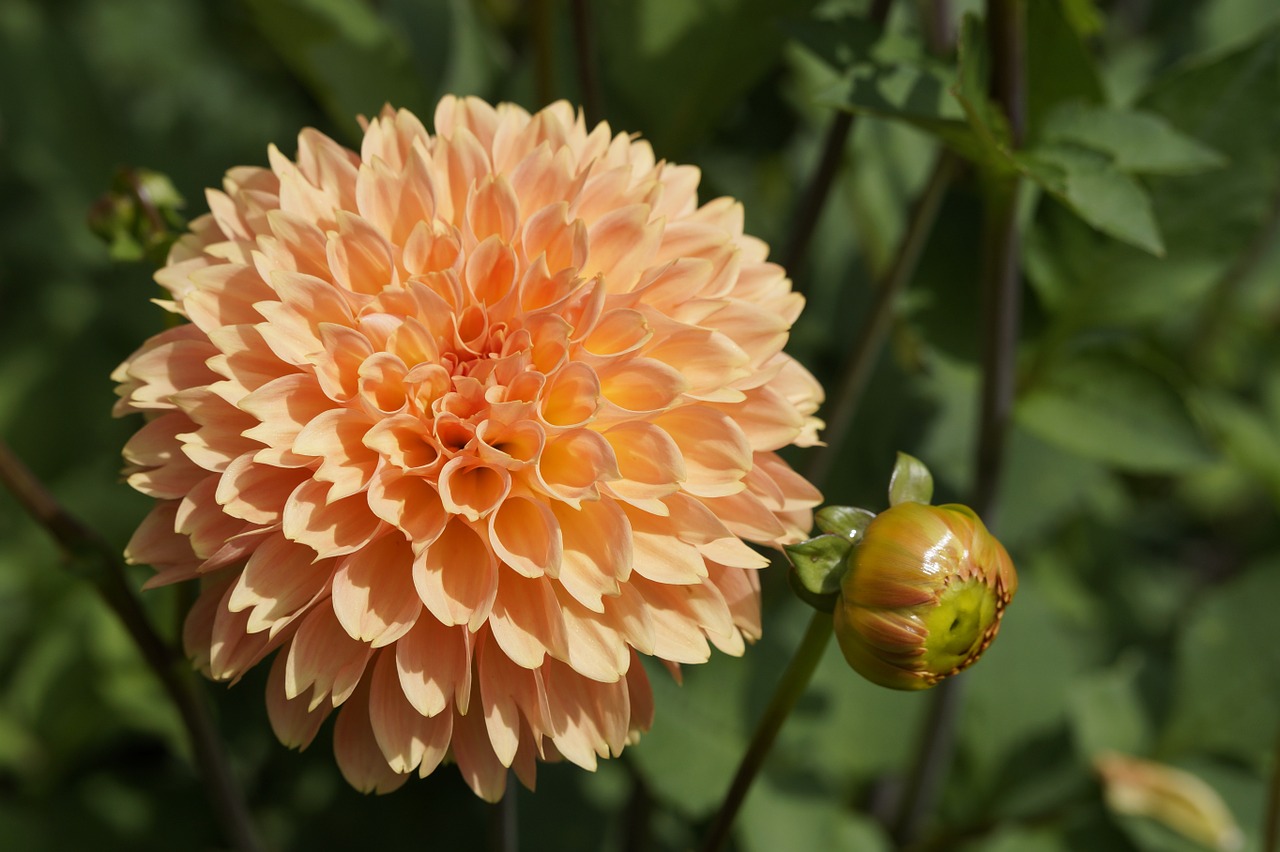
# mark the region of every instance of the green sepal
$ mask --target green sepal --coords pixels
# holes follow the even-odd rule
[[[804,587],[794,567],[788,573],[788,581],[791,588],[798,598],[816,610],[829,614],[835,611],[839,598],[839,593],[817,594]]]
[[[906,453],[898,452],[895,466],[890,478],[889,489],[889,504],[894,506],[907,502],[930,504],[933,492],[933,478],[927,467],[921,461]]]
[[[816,526],[825,533],[839,535],[852,539],[859,537],[876,515],[865,509],[846,506],[829,505],[817,511],[814,518]]]
[[[784,548],[791,561],[796,579],[803,588],[815,595],[829,595],[839,591],[842,579],[848,568],[848,557],[853,547],[852,541],[845,536],[827,533]]]

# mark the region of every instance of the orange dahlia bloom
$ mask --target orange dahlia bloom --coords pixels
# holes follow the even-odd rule
[[[367,125],[359,154],[310,129],[301,133],[295,162],[271,147],[269,168],[234,168],[155,278],[172,296],[160,305],[189,320],[151,338],[118,368],[119,413],[142,412],[148,421],[124,448],[129,484],[159,501],[128,544],[128,559],[156,567],[149,587],[199,578],[202,592],[185,622],[185,648],[208,677],[233,681],[274,652],[266,693],[271,726],[287,746],[305,747],[335,707],[334,752],[346,779],[360,790],[385,792],[451,758],[477,795],[500,798],[509,766],[531,787],[537,760],[564,758],[590,769],[649,727],[654,707],[639,653],[676,665],[707,661],[711,645],[736,655],[760,633],[757,569],[767,561],[742,540],[778,545],[806,535],[819,493],[774,454],[785,445],[814,443],[821,388],[782,348],[803,301],[760,241],[744,234],[742,207],[728,198],[697,204],[698,169],[656,161],[648,143],[585,122],[564,102],[531,115],[518,107],[447,97],[436,108],[434,136],[411,113],[387,111]]]

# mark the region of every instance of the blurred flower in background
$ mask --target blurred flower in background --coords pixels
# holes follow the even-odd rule
[[[387,110],[368,123],[358,155],[312,129],[301,133],[296,162],[271,148],[269,168],[233,168],[155,278],[171,295],[161,306],[190,320],[152,337],[117,369],[120,414],[143,413],[148,420],[124,449],[129,484],[158,501],[127,547],[130,561],[155,566],[151,587],[200,578],[201,593],[185,623],[186,650],[209,677],[233,682],[273,653],[266,705],[280,740],[304,748],[336,707],[335,754],[346,779],[360,790],[386,792],[452,758],[475,793],[489,800],[502,796],[509,766],[532,787],[536,761],[563,758],[590,769],[649,727],[654,707],[638,654],[676,664],[705,662],[712,646],[735,655],[760,634],[758,569],[767,562],[742,540],[779,546],[805,536],[820,494],[774,454],[785,445],[815,443],[821,387],[782,347],[804,302],[762,242],[743,233],[743,208],[728,197],[698,205],[699,170],[658,161],[647,143],[586,122],[563,101],[532,115],[517,106],[446,97],[436,109],[434,137],[411,112]]]

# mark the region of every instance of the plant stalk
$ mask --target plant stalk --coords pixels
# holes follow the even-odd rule
[[[834,183],[834,179],[843,161],[846,145],[855,123],[854,113],[847,111],[838,111],[827,131],[817,166],[803,192],[795,214],[792,230],[779,261],[792,278],[797,291],[803,292],[798,273],[807,254],[816,226]],[[879,28],[883,28],[892,6],[892,0],[875,0],[868,14],[869,20]]]
[[[913,277],[950,184],[958,168],[958,162],[952,153],[939,152],[929,179],[909,214],[905,233],[895,256],[876,290],[873,303],[856,334],[840,382],[829,406],[824,434],[828,445],[814,448],[804,474],[815,486],[822,488],[845,441],[860,402],[892,324],[895,308],[901,293]]]
[[[733,822],[781,727],[803,693],[822,657],[832,633],[833,620],[830,614],[815,611],[804,636],[795,652],[757,725],[751,741],[739,765],[729,789],[701,847],[702,852],[714,852],[722,848],[730,833]]]
[[[996,526],[997,504],[1015,392],[1016,349],[1021,311],[1020,235],[1018,224],[1018,178],[987,175],[983,185],[986,197],[984,279],[983,379],[976,459],[976,478],[970,504],[992,529]],[[914,841],[933,807],[949,766],[954,744],[954,731],[961,703],[962,679],[953,676],[935,690],[918,751],[892,829],[893,838],[900,848]],[[1026,131],[1025,0],[987,0],[986,17],[992,53],[991,96],[1008,118],[1011,145],[1021,146]]]
[[[242,852],[257,852],[261,849],[248,810],[204,702],[187,672],[179,672],[180,657],[155,631],[129,585],[123,564],[111,545],[67,511],[4,442],[0,440],[0,481],[12,492],[25,511],[49,534],[72,566],[84,566],[77,571],[90,580],[123,626],[176,708],[189,737],[195,761],[213,807],[231,844]]]
[[[572,24],[576,53],[576,59],[582,105],[588,128],[602,120],[602,112],[600,88],[596,70],[593,32],[590,14],[590,0],[572,0]]]

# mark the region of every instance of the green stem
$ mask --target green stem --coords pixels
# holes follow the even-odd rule
[[[729,835],[733,822],[781,727],[803,693],[823,655],[832,634],[832,618],[830,614],[815,611],[804,636],[796,650],[756,728],[751,741],[739,765],[732,782],[701,848],[703,852],[714,852],[722,848]]]
[[[552,0],[534,0],[530,7],[531,25],[534,43],[534,83],[535,95],[539,108],[552,102],[554,95],[554,67],[553,58],[554,20]]]
[[[828,128],[817,166],[803,192],[793,218],[792,231],[784,249],[779,255],[781,265],[788,270],[798,292],[802,292],[801,282],[797,274],[805,258],[818,221],[834,184],[834,179],[843,161],[846,145],[855,123],[854,113],[847,111],[838,111]],[[892,7],[892,0],[874,0],[867,17],[878,28],[883,28]]]
[[[600,89],[595,69],[593,37],[590,13],[590,0],[572,0],[572,22],[582,106],[589,128],[602,119]]]
[[[177,709],[189,737],[198,770],[204,782],[213,807],[234,847],[242,852],[257,852],[261,849],[247,809],[210,716],[188,673],[179,671],[179,656],[154,630],[126,579],[125,568],[112,546],[63,507],[4,442],[0,440],[0,482],[12,492],[25,511],[50,535],[73,566],[83,566],[78,572],[90,580],[123,626]]]
[[[1265,810],[1262,852],[1280,852],[1280,730],[1278,728],[1271,770],[1271,775]]]
[[[1016,347],[1021,313],[1020,234],[1018,224],[1018,178],[987,175],[984,185],[986,195],[984,281],[983,382],[976,459],[976,479],[971,505],[990,527],[995,526],[998,495],[1015,392]],[[933,691],[933,701],[893,829],[894,840],[901,847],[912,842],[929,816],[950,763],[956,722],[961,704],[961,678],[950,678]],[[1026,131],[1025,0],[988,0],[986,17],[992,53],[991,96],[1008,118],[1012,145],[1020,146]]]
[[[862,396],[889,331],[899,296],[913,277],[958,164],[951,154],[944,152],[939,154],[929,178],[910,214],[902,241],[894,258],[876,290],[874,301],[859,330],[853,337],[852,349],[843,371],[841,380],[827,409],[826,446],[814,448],[804,475],[820,489],[830,472],[836,455],[844,444]]]

